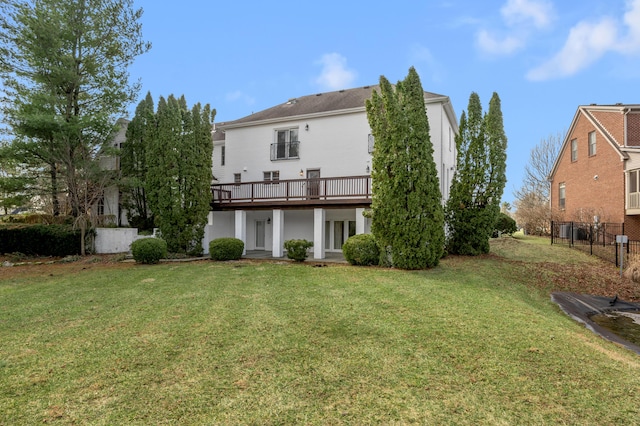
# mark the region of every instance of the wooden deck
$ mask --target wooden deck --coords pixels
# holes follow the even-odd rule
[[[224,210],[244,208],[267,208],[336,206],[340,205],[349,206],[368,206],[371,202],[371,178],[368,174],[363,176],[330,177],[318,178],[307,178],[286,180],[215,184],[211,186],[212,194],[212,209],[217,210]]]

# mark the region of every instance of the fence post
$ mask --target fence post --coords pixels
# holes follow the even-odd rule
[[[553,245],[554,241],[554,221],[551,221],[551,245]]]
[[[589,233],[590,251],[590,255],[593,255],[593,225],[590,224],[589,227]]]
[[[572,220],[570,230],[570,247],[573,247],[574,245],[574,223]]]

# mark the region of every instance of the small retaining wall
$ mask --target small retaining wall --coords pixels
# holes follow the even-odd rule
[[[143,238],[149,238],[146,236],[139,236],[137,228],[96,228],[95,247],[95,253],[100,254],[129,253],[131,249],[131,245],[135,240]]]

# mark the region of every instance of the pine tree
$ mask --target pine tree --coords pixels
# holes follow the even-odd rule
[[[133,119],[128,123],[125,142],[121,149],[120,158],[121,181],[120,186],[123,198],[123,207],[127,210],[128,220],[132,226],[142,229],[153,229],[153,217],[149,208],[145,186],[146,175],[148,169],[146,155],[147,146],[154,131],[155,121],[153,98],[149,92],[143,101],[138,104]]]
[[[470,95],[467,112],[462,112],[459,129],[459,133],[456,138],[457,154],[457,166],[446,208],[446,220],[449,232],[447,245],[449,252],[464,255],[476,255],[489,252],[489,243],[500,208],[501,197],[506,183],[506,153],[507,139],[504,132],[500,100],[495,92],[492,98],[488,115],[483,115],[482,108],[479,97],[475,92]]]
[[[374,92],[371,100],[367,101],[367,113],[375,140],[372,177],[373,183],[373,193],[372,208],[373,212],[372,231],[382,250],[382,262],[404,269],[423,269],[437,265],[443,253],[444,239],[444,218],[436,166],[433,157],[433,147],[430,139],[429,124],[424,101],[424,94],[418,74],[412,66],[407,77],[394,87],[382,76],[380,80],[381,96]]]
[[[198,103],[189,111],[184,96],[177,100],[172,94],[166,99],[161,96],[157,109],[154,129],[147,145],[146,159],[147,163],[146,186],[149,205],[162,236],[166,241],[170,252],[202,254],[201,240],[203,236],[211,199],[210,185],[212,180],[211,169],[211,156],[213,148],[211,138],[212,121],[215,114],[207,104],[204,108]]]
[[[23,0],[6,0],[1,3],[0,24],[0,74],[4,95],[3,113],[17,148],[15,154],[35,167],[47,168],[50,175],[50,189],[54,213],[59,214],[58,192],[63,189],[74,217],[84,216],[99,197],[113,175],[100,167],[100,157],[105,154],[114,134],[116,118],[124,112],[129,102],[135,98],[139,85],[130,83],[127,68],[137,56],[147,51],[151,46],[142,40],[140,20],[142,9],[133,9],[133,0],[44,0],[35,2]]]

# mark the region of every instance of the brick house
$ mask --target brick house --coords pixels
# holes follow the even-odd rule
[[[640,240],[640,105],[617,104],[613,105],[592,105],[580,106],[575,114],[549,177],[551,185],[551,206],[553,219],[559,221],[624,223],[624,231],[632,240]]]

